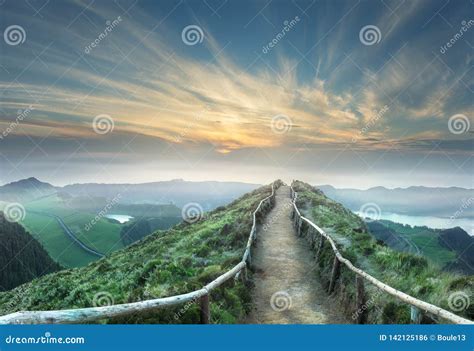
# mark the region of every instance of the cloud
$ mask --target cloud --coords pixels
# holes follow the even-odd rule
[[[291,148],[304,144],[338,146],[348,143],[364,129],[363,137],[358,137],[358,148],[383,148],[383,140],[395,140],[401,145],[413,145],[402,140],[423,140],[429,131],[429,137],[451,137],[445,125],[440,123],[431,125],[433,119],[444,119],[455,111],[450,107],[458,74],[447,74],[441,62],[415,49],[418,42],[404,46],[376,70],[364,65],[362,59],[368,54],[367,47],[358,44],[340,67],[340,72],[356,71],[363,78],[346,81],[344,88],[335,89],[330,82],[338,78],[336,73],[331,77],[319,73],[321,61],[317,61],[318,75],[311,79],[302,80],[299,76],[299,59],[280,55],[276,67],[261,62],[249,69],[243,67],[213,35],[211,29],[204,27],[205,39],[201,46],[186,46],[181,41],[170,42],[168,34],[174,30],[161,25],[151,32],[158,24],[143,11],[133,7],[133,15],[127,16],[87,55],[83,48],[104,30],[106,21],[121,15],[122,10],[99,5],[90,7],[78,1],[71,4],[103,24],[92,28],[79,21],[64,29],[64,34],[57,37],[54,46],[50,48],[43,42],[28,39],[37,54],[45,51],[19,80],[0,83],[4,96],[0,105],[5,111],[0,118],[0,128],[15,118],[14,111],[32,103],[36,109],[16,132],[36,136],[51,134],[58,137],[98,138],[91,127],[94,117],[100,114],[110,115],[114,120],[116,133],[155,137],[173,145],[212,144],[217,152],[225,154],[248,148]],[[386,42],[393,41],[402,27],[421,8],[418,4],[401,7],[397,16],[390,16],[390,11],[386,11]],[[287,115],[294,126],[289,134],[277,135],[272,133],[271,120],[276,115]],[[27,60],[13,56],[6,59],[7,68],[25,65]],[[36,20],[31,23],[31,31],[53,25]],[[57,14],[50,14],[57,22],[53,27],[65,27]],[[336,55],[334,39],[330,44],[331,62]],[[378,113],[387,105],[389,110],[378,119]],[[408,133],[402,130],[407,121],[411,121]],[[335,36],[343,40],[340,29]]]

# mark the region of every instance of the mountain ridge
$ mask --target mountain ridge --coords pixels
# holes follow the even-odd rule
[[[435,187],[435,188],[419,186],[414,186],[406,188],[398,188],[390,189],[383,187],[376,187],[365,190],[346,188],[336,188],[329,185],[315,186],[322,191],[329,197],[343,204],[353,211],[358,211],[364,205],[368,203],[376,203],[382,213],[394,213],[411,215],[416,216],[429,216],[445,218],[469,218],[474,217],[474,208],[464,205],[474,199],[474,189],[470,189],[457,187]]]

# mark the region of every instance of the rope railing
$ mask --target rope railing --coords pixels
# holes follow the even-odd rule
[[[206,324],[210,323],[209,293],[213,290],[217,288],[230,279],[238,277],[242,271],[246,269],[250,262],[251,257],[250,253],[251,247],[256,239],[257,225],[257,215],[261,212],[264,205],[267,204],[273,205],[275,196],[275,181],[272,185],[272,191],[270,195],[261,200],[253,213],[253,223],[242,260],[232,268],[202,288],[189,293],[162,298],[130,303],[107,306],[73,309],[46,311],[23,311],[1,316],[0,317],[0,324],[60,324],[92,322],[97,320],[126,315],[136,312],[141,312],[183,304],[187,302],[200,300],[201,316],[201,323]]]
[[[341,263],[344,265],[362,279],[356,279],[357,293],[356,299],[358,300],[357,305],[359,311],[364,303],[359,297],[364,294],[363,279],[369,282],[379,289],[401,301],[412,306],[412,321],[414,314],[418,322],[421,320],[420,311],[434,315],[456,324],[474,324],[471,320],[464,318],[444,309],[411,296],[384,283],[359,268],[355,267],[350,260],[344,258],[338,249],[333,239],[318,226],[310,220],[303,216],[296,205],[297,193],[291,185],[291,196],[294,210],[293,214],[294,218],[294,223],[297,229],[299,235],[301,235],[301,227],[303,222],[307,223],[310,227],[316,230],[321,236],[318,245],[318,251],[315,258],[319,259],[320,253],[325,239],[329,242],[335,255],[328,289],[331,294],[333,290],[337,279],[338,279]]]

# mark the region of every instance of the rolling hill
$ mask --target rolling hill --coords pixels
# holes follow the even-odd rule
[[[377,239],[382,241],[388,246],[398,251],[414,253],[426,257],[434,264],[447,271],[453,271],[467,275],[474,274],[474,237],[469,236],[464,230],[458,227],[449,229],[442,230],[401,224],[386,220],[380,220],[367,222],[370,233]]]
[[[97,255],[92,254],[81,246],[85,246],[101,254],[106,254],[120,249],[142,238],[158,229],[167,229],[183,220],[180,207],[196,201],[202,210],[209,210],[228,202],[255,188],[254,184],[227,182],[188,182],[179,180],[141,184],[77,184],[58,187],[32,177],[5,185],[0,187],[0,209],[12,202],[19,202],[27,211],[21,223],[43,246],[54,260],[63,266],[68,268],[84,266],[98,259]],[[131,219],[129,223],[121,223],[106,216],[124,215]],[[71,239],[70,235],[74,235],[81,245]]]
[[[57,272],[35,280],[11,291],[0,293],[0,309],[4,314],[21,310],[46,310],[87,307],[134,302],[155,298],[171,296],[197,290],[240,262],[248,237],[252,222],[251,214],[261,200],[271,193],[269,185],[250,192],[224,207],[219,207],[194,223],[182,223],[166,231],[158,231],[127,247],[84,267]],[[294,186],[298,194],[297,204],[304,215],[316,223],[334,238],[342,255],[348,258],[357,266],[393,287],[425,301],[447,308],[450,294],[461,291],[472,291],[473,277],[444,272],[424,258],[410,253],[398,252],[375,240],[369,233],[362,219],[308,184],[295,181]],[[252,287],[240,281],[231,280],[211,293],[211,314],[213,323],[236,323],[245,319],[252,307],[250,291]],[[199,306],[194,302],[185,305],[101,321],[108,323],[197,323],[199,319]],[[405,305],[367,285],[367,301],[372,301],[368,308],[371,312],[370,323],[410,323],[410,309]],[[338,301],[340,309],[346,313],[353,313],[354,299],[356,292],[354,274],[342,268],[334,298]],[[317,266],[307,274],[315,274],[325,287],[328,283],[335,256],[327,240],[322,246]],[[460,315],[472,318],[474,310],[459,311]],[[310,246],[313,251],[317,246]]]
[[[330,234],[338,245],[343,256],[349,258],[352,263],[387,284],[412,296],[450,310],[448,297],[459,292],[471,296],[474,289],[474,276],[458,274],[441,270],[440,265],[420,255],[392,249],[381,240],[377,240],[370,233],[365,222],[358,216],[339,203],[329,198],[322,191],[302,182],[295,182],[294,187],[298,194],[297,204],[307,218],[313,221]],[[370,323],[410,323],[410,310],[386,294],[381,294],[376,290],[367,291],[367,301],[371,301],[369,308],[371,317]],[[344,287],[338,293],[341,303],[341,308],[352,309],[352,299],[356,291],[353,274],[344,271],[340,283]],[[334,257],[332,250],[326,242],[322,249],[319,274],[323,281],[328,282]],[[470,319],[474,318],[474,308],[472,304],[465,309],[456,312]],[[436,244],[437,248],[441,250],[441,245]],[[454,258],[456,254],[452,253],[450,258]],[[433,241],[438,242],[436,236]]]
[[[440,231],[438,242],[444,247],[457,253],[457,257],[455,261],[449,264],[447,268],[454,270],[460,270],[469,274],[474,275],[474,237],[468,235],[465,231],[458,227]]]
[[[112,253],[106,257],[91,263],[85,267],[66,270],[51,274],[26,284],[22,288],[0,294],[0,314],[20,310],[32,310],[74,308],[95,306],[105,300],[108,303],[123,303],[173,295],[187,292],[200,288],[228,270],[241,260],[252,224],[252,212],[261,200],[271,193],[271,187],[265,186],[245,195],[224,207],[220,207],[209,213],[201,220],[191,224],[184,222],[166,231],[159,231],[126,248]],[[225,288],[220,288],[213,292],[213,298],[219,299],[221,303],[212,305],[212,315],[215,322],[234,323],[243,318],[250,306],[248,289],[241,282],[231,283]],[[199,319],[198,305],[193,304],[180,314],[181,307],[147,314],[133,315],[126,318],[117,318],[109,322],[134,323],[196,323]],[[174,319],[179,312],[180,320]]]

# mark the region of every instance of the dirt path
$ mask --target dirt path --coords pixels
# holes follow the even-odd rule
[[[250,323],[283,324],[326,324],[349,323],[337,309],[337,304],[326,293],[321,286],[314,271],[314,257],[305,240],[297,237],[290,218],[291,210],[290,189],[287,185],[277,189],[275,207],[267,216],[258,233],[258,241],[252,258],[256,273],[254,274],[255,284],[252,294],[255,307],[246,322]]]

